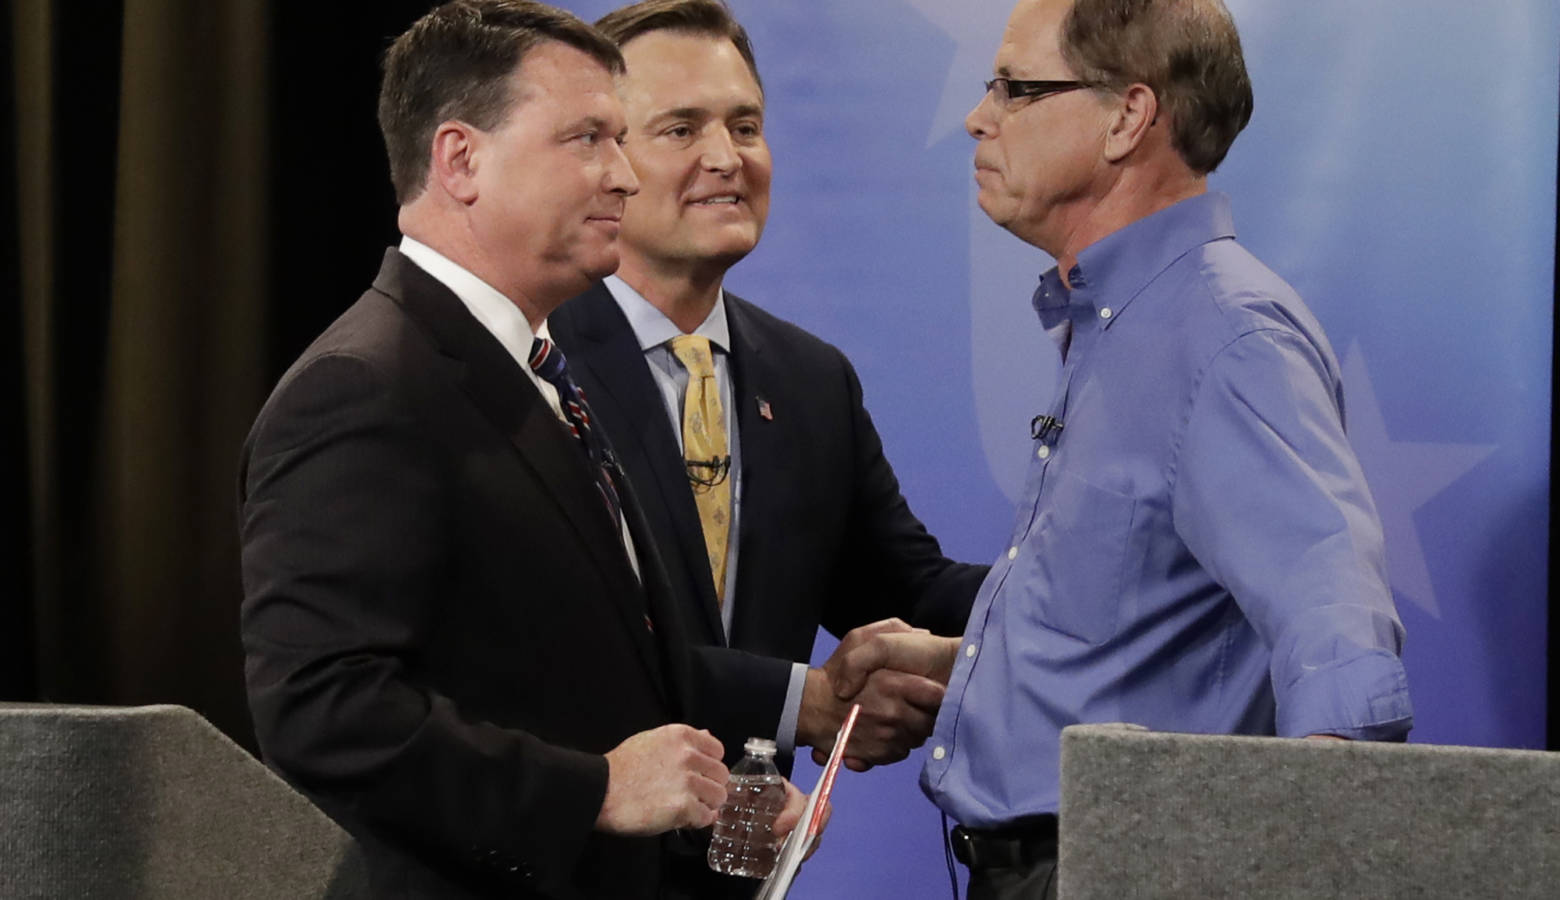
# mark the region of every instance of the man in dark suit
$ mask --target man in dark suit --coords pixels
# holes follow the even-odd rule
[[[612,78],[623,66],[617,48],[571,15],[525,0],[460,0],[430,12],[394,43],[386,57],[379,112],[400,207],[401,246],[388,252],[372,288],[316,341],[283,377],[246,441],[241,482],[246,672],[252,711],[264,758],[361,838],[370,857],[377,897],[540,896],[566,898],[657,897],[664,831],[709,826],[726,794],[720,740],[683,724],[685,673],[677,606],[631,490],[539,328],[556,305],[614,269],[623,204],[638,183],[618,144],[625,123]]]
[[[862,401],[860,384],[848,360],[834,347],[722,289],[725,272],[755,247],[767,216],[772,161],[763,135],[764,97],[747,35],[716,0],[650,0],[611,13],[596,24],[622,47],[629,69],[620,82],[629,127],[624,146],[642,186],[625,210],[619,274],[570,301],[550,317],[549,326],[571,360],[631,479],[641,488],[646,514],[679,595],[692,603],[684,620],[706,671],[694,688],[743,686],[747,700],[724,708],[722,733],[744,732],[827,751],[850,700],[864,705],[848,754],[853,768],[901,759],[929,733],[958,638],[911,633],[904,620],[943,635],[959,636],[985,568],[953,563],[909,510]],[[858,696],[838,696],[824,672],[806,667],[819,624],[844,637],[838,659],[871,634],[903,630],[906,640],[930,641],[929,664],[911,672],[879,670]]]

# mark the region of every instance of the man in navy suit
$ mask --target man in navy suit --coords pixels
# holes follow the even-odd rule
[[[430,12],[394,43],[386,58],[379,110],[400,209],[401,245],[389,250],[374,285],[301,356],[274,391],[246,440],[241,484],[244,596],[242,624],[250,705],[264,758],[353,832],[365,846],[376,897],[650,898],[663,896],[665,831],[709,826],[726,795],[721,740],[686,725],[688,675],[678,608],[630,485],[583,416],[573,386],[551,367],[543,320],[558,305],[617,267],[620,220],[637,181],[619,146],[625,120],[612,78],[623,66],[616,46],[568,13],[524,0],[458,0]]]
[[[985,568],[950,561],[908,507],[862,401],[860,381],[838,349],[723,289],[725,273],[756,246],[767,216],[772,165],[764,134],[764,96],[748,37],[723,4],[710,0],[648,0],[611,13],[596,24],[622,48],[629,69],[619,83],[629,124],[624,147],[642,186],[624,210],[619,273],[562,306],[548,320],[640,495],[675,589],[690,605],[684,620],[701,666],[693,690],[741,691],[741,704],[719,704],[717,733],[775,737],[783,748],[811,745],[816,756],[829,748],[849,702],[864,705],[847,757],[854,768],[901,759],[929,733],[954,649]],[[807,667],[819,623],[844,638],[836,662],[873,634],[898,631],[924,647],[907,671],[879,669],[859,695],[838,696],[824,671]]]

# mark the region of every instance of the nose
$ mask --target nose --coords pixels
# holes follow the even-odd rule
[[[707,170],[723,175],[731,175],[741,166],[741,159],[734,142],[728,129],[724,127],[717,127],[710,130],[709,136],[704,140],[700,160],[701,166]]]
[[[989,89],[967,116],[965,120],[965,127],[970,136],[978,140],[983,140],[995,136],[995,118],[992,114],[995,104]]]
[[[608,158],[603,181],[606,191],[627,197],[638,193],[639,187],[637,176],[621,146],[614,140],[609,140]]]

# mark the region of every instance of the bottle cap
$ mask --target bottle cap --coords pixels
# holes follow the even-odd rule
[[[745,744],[745,751],[750,754],[769,756],[774,756],[777,751],[777,746],[774,740],[755,737],[750,737]]]

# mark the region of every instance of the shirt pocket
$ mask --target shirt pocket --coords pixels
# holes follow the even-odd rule
[[[1101,643],[1114,635],[1118,623],[1126,555],[1136,504],[1134,498],[1093,485],[1070,473],[1058,471],[1041,515],[1032,549],[1031,567],[1041,625],[1091,644]]]

